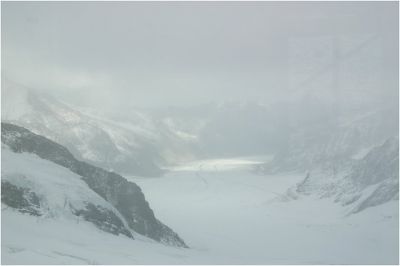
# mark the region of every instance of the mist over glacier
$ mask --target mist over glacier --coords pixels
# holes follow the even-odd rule
[[[1,176],[2,212],[2,263],[7,264],[399,264],[399,87],[398,2],[2,2],[2,76],[1,80],[2,156]]]

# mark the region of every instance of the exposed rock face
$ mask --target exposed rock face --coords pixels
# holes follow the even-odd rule
[[[78,222],[82,219],[93,224],[101,230],[116,235],[122,234],[132,239],[133,237],[131,230],[117,210],[110,204],[89,188],[79,175],[74,174],[66,168],[40,158],[33,154],[27,153],[15,153],[10,151],[7,147],[3,147],[2,152],[2,203],[20,212],[42,217],[47,218],[63,218]]]
[[[399,141],[398,137],[388,139],[382,146],[377,147],[372,150],[352,168],[349,178],[357,191],[362,191],[370,187],[376,186],[372,193],[362,200],[352,212],[358,212],[370,207],[385,203],[391,200],[398,200],[399,188]]]
[[[19,153],[26,152],[35,154],[41,158],[48,160],[64,167],[82,177],[82,179],[91,189],[108,202],[121,214],[130,228],[136,232],[160,242],[166,243],[177,246],[186,247],[186,245],[180,237],[168,227],[156,219],[139,186],[132,182],[115,173],[106,171],[100,168],[78,160],[64,147],[44,137],[37,135],[22,127],[6,123],[2,123],[2,142],[6,145],[13,151]],[[120,223],[116,218],[108,212],[90,204],[86,206],[86,210],[77,210],[75,214],[80,215],[89,220],[107,220],[113,221],[117,228]],[[119,231],[126,235],[130,235],[121,227]]]
[[[107,232],[117,235],[122,234],[127,236],[133,238],[131,232],[126,228],[121,220],[114,212],[99,205],[95,205],[92,203],[87,203],[86,207],[85,209],[73,210],[73,213],[78,216],[82,216],[85,220],[90,222],[96,225],[100,229]]]
[[[350,213],[357,213],[367,208],[379,205],[387,202],[391,200],[398,200],[399,188],[399,142],[398,137],[394,137],[388,139],[380,146],[374,148],[361,159],[352,161],[342,165],[338,171],[334,171],[334,169],[320,168],[308,174],[305,179],[296,186],[295,192],[299,194],[308,195],[313,194],[322,197],[334,197],[336,202],[346,206],[350,206]]]
[[[353,167],[353,170],[350,176],[351,179],[358,187],[363,188],[367,186],[376,184],[382,181],[389,180],[398,180],[399,166],[399,143],[398,138],[390,138],[382,145],[373,149],[361,160]]]
[[[387,202],[391,200],[398,200],[399,190],[398,186],[399,186],[398,180],[388,180],[381,183],[368,197],[360,202],[352,211],[352,213],[356,213],[362,211],[367,208],[379,205]]]
[[[23,213],[27,213],[32,215],[39,216],[41,215],[40,210],[40,200],[38,196],[33,192],[28,189],[19,187],[12,184],[6,181],[2,181],[1,188],[1,201],[10,207],[14,208]]]

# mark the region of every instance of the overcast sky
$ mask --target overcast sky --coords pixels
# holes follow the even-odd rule
[[[194,104],[212,101],[241,100],[255,100],[268,103],[273,99],[285,97],[297,88],[308,86],[308,79],[331,64],[334,57],[332,44],[338,37],[342,47],[350,47],[343,54],[352,54],[352,47],[363,47],[364,41],[379,53],[371,58],[377,68],[390,77],[383,78],[394,81],[387,84],[393,91],[396,87],[394,80],[398,72],[398,2],[251,2],[40,2],[2,2],[2,76],[33,88],[48,90],[81,104],[114,106],[119,105],[146,106]],[[379,44],[370,43],[377,39]]]

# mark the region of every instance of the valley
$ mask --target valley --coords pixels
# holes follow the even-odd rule
[[[61,263],[78,264],[248,264],[342,264],[397,263],[398,236],[391,232],[398,232],[398,201],[392,201],[379,206],[370,208],[360,213],[346,216],[347,209],[329,199],[320,199],[316,197],[300,197],[296,199],[290,197],[286,190],[304,179],[304,173],[295,173],[261,176],[251,172],[252,167],[260,162],[260,158],[224,158],[196,161],[170,168],[166,176],[159,178],[128,177],[141,187],[158,218],[173,228],[186,242],[190,249],[164,246],[137,234],[134,241],[124,236],[116,236],[105,233],[82,221],[74,223],[61,219],[45,219],[21,214],[2,206],[2,224],[6,229],[2,235],[2,262],[9,264],[37,263],[42,264]]]
[[[78,264],[145,265],[399,265],[399,5],[399,1],[329,1],[225,1],[160,1],[60,1],[2,1],[1,6],[1,136],[1,263],[7,265],[33,264],[40,265]]]

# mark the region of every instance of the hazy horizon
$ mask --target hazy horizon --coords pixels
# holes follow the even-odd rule
[[[2,76],[30,88],[47,92],[73,103],[96,108],[106,106],[110,108],[188,106],[212,102],[251,101],[267,104],[309,95],[342,101],[342,97],[357,97],[361,94],[372,99],[380,95],[390,100],[398,96],[398,2],[245,2],[116,2],[12,2],[2,1]]]

